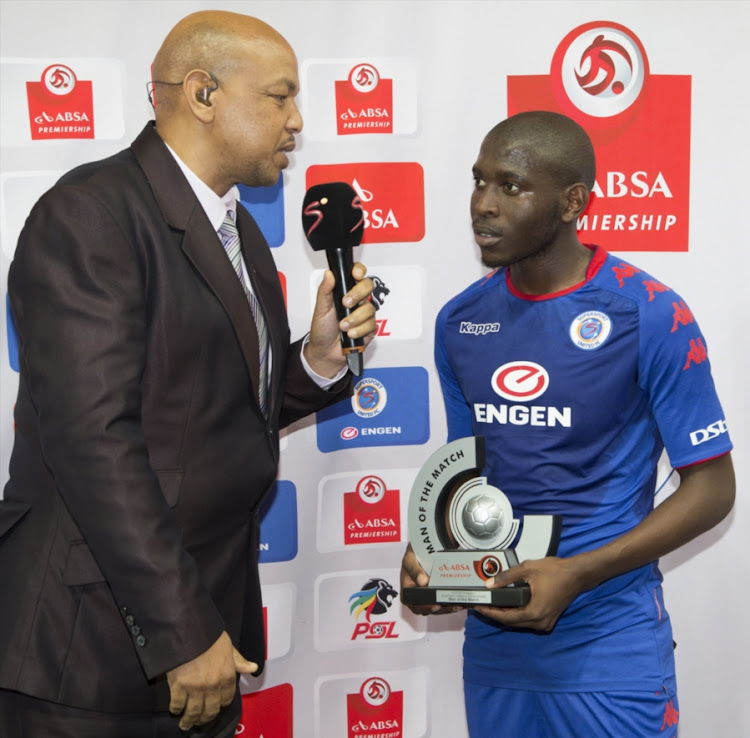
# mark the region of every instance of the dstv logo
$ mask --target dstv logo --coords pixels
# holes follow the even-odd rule
[[[707,441],[711,440],[728,431],[724,418],[711,424],[706,428],[697,430],[690,433],[691,445],[696,446]]]

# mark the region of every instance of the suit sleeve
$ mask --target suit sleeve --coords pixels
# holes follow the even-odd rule
[[[216,640],[224,628],[222,618],[201,583],[196,564],[182,546],[180,530],[151,466],[141,423],[141,378],[146,361],[146,314],[144,280],[135,249],[115,217],[86,188],[62,184],[43,197],[32,212],[23,231],[9,275],[9,291],[20,340],[21,371],[34,407],[45,465],[104,576],[131,635],[145,675],[150,679],[200,654]]]
[[[280,427],[284,427],[318,410],[347,398],[352,394],[352,376],[349,372],[327,389],[320,388],[311,377],[306,373],[301,357],[303,338],[291,344],[287,354],[286,375],[286,388],[280,415]]]

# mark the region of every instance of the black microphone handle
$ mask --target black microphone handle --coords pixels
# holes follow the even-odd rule
[[[350,314],[356,307],[348,308],[342,303],[342,299],[349,290],[355,286],[355,281],[352,275],[353,257],[351,248],[328,248],[326,252],[329,268],[333,272],[335,279],[333,294],[338,320],[342,320]],[[364,349],[364,340],[360,338],[351,338],[341,331],[341,343],[343,352],[346,356],[349,367],[354,374],[358,376],[362,374],[362,353]]]

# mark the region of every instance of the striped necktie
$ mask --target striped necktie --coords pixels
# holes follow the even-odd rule
[[[254,294],[247,288],[243,273],[239,232],[229,210],[218,232],[223,246],[238,277],[248,299],[255,322],[258,336],[260,360],[259,383],[259,403],[264,415],[267,411],[268,355],[270,346],[269,342],[267,325],[260,305]]]

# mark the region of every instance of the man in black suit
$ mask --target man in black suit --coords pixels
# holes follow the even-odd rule
[[[153,64],[156,125],[149,123],[127,151],[71,171],[36,204],[21,235],[9,276],[9,293],[19,335],[20,376],[10,477],[0,508],[0,736],[51,736],[232,735],[241,713],[236,674],[263,670],[264,639],[257,559],[258,505],[277,476],[278,429],[351,393],[338,331],[370,340],[376,326],[363,265],[354,265],[356,284],[343,301],[356,309],[339,325],[332,296],[333,274],[327,272],[319,290],[309,336],[291,345],[281,286],[270,250],[253,219],[236,201],[236,183],[265,187],[276,182],[303,124],[294,99],[299,86],[296,56],[281,35],[256,18],[210,10],[187,16],[169,33]],[[227,250],[238,232],[242,256],[231,262]]]

